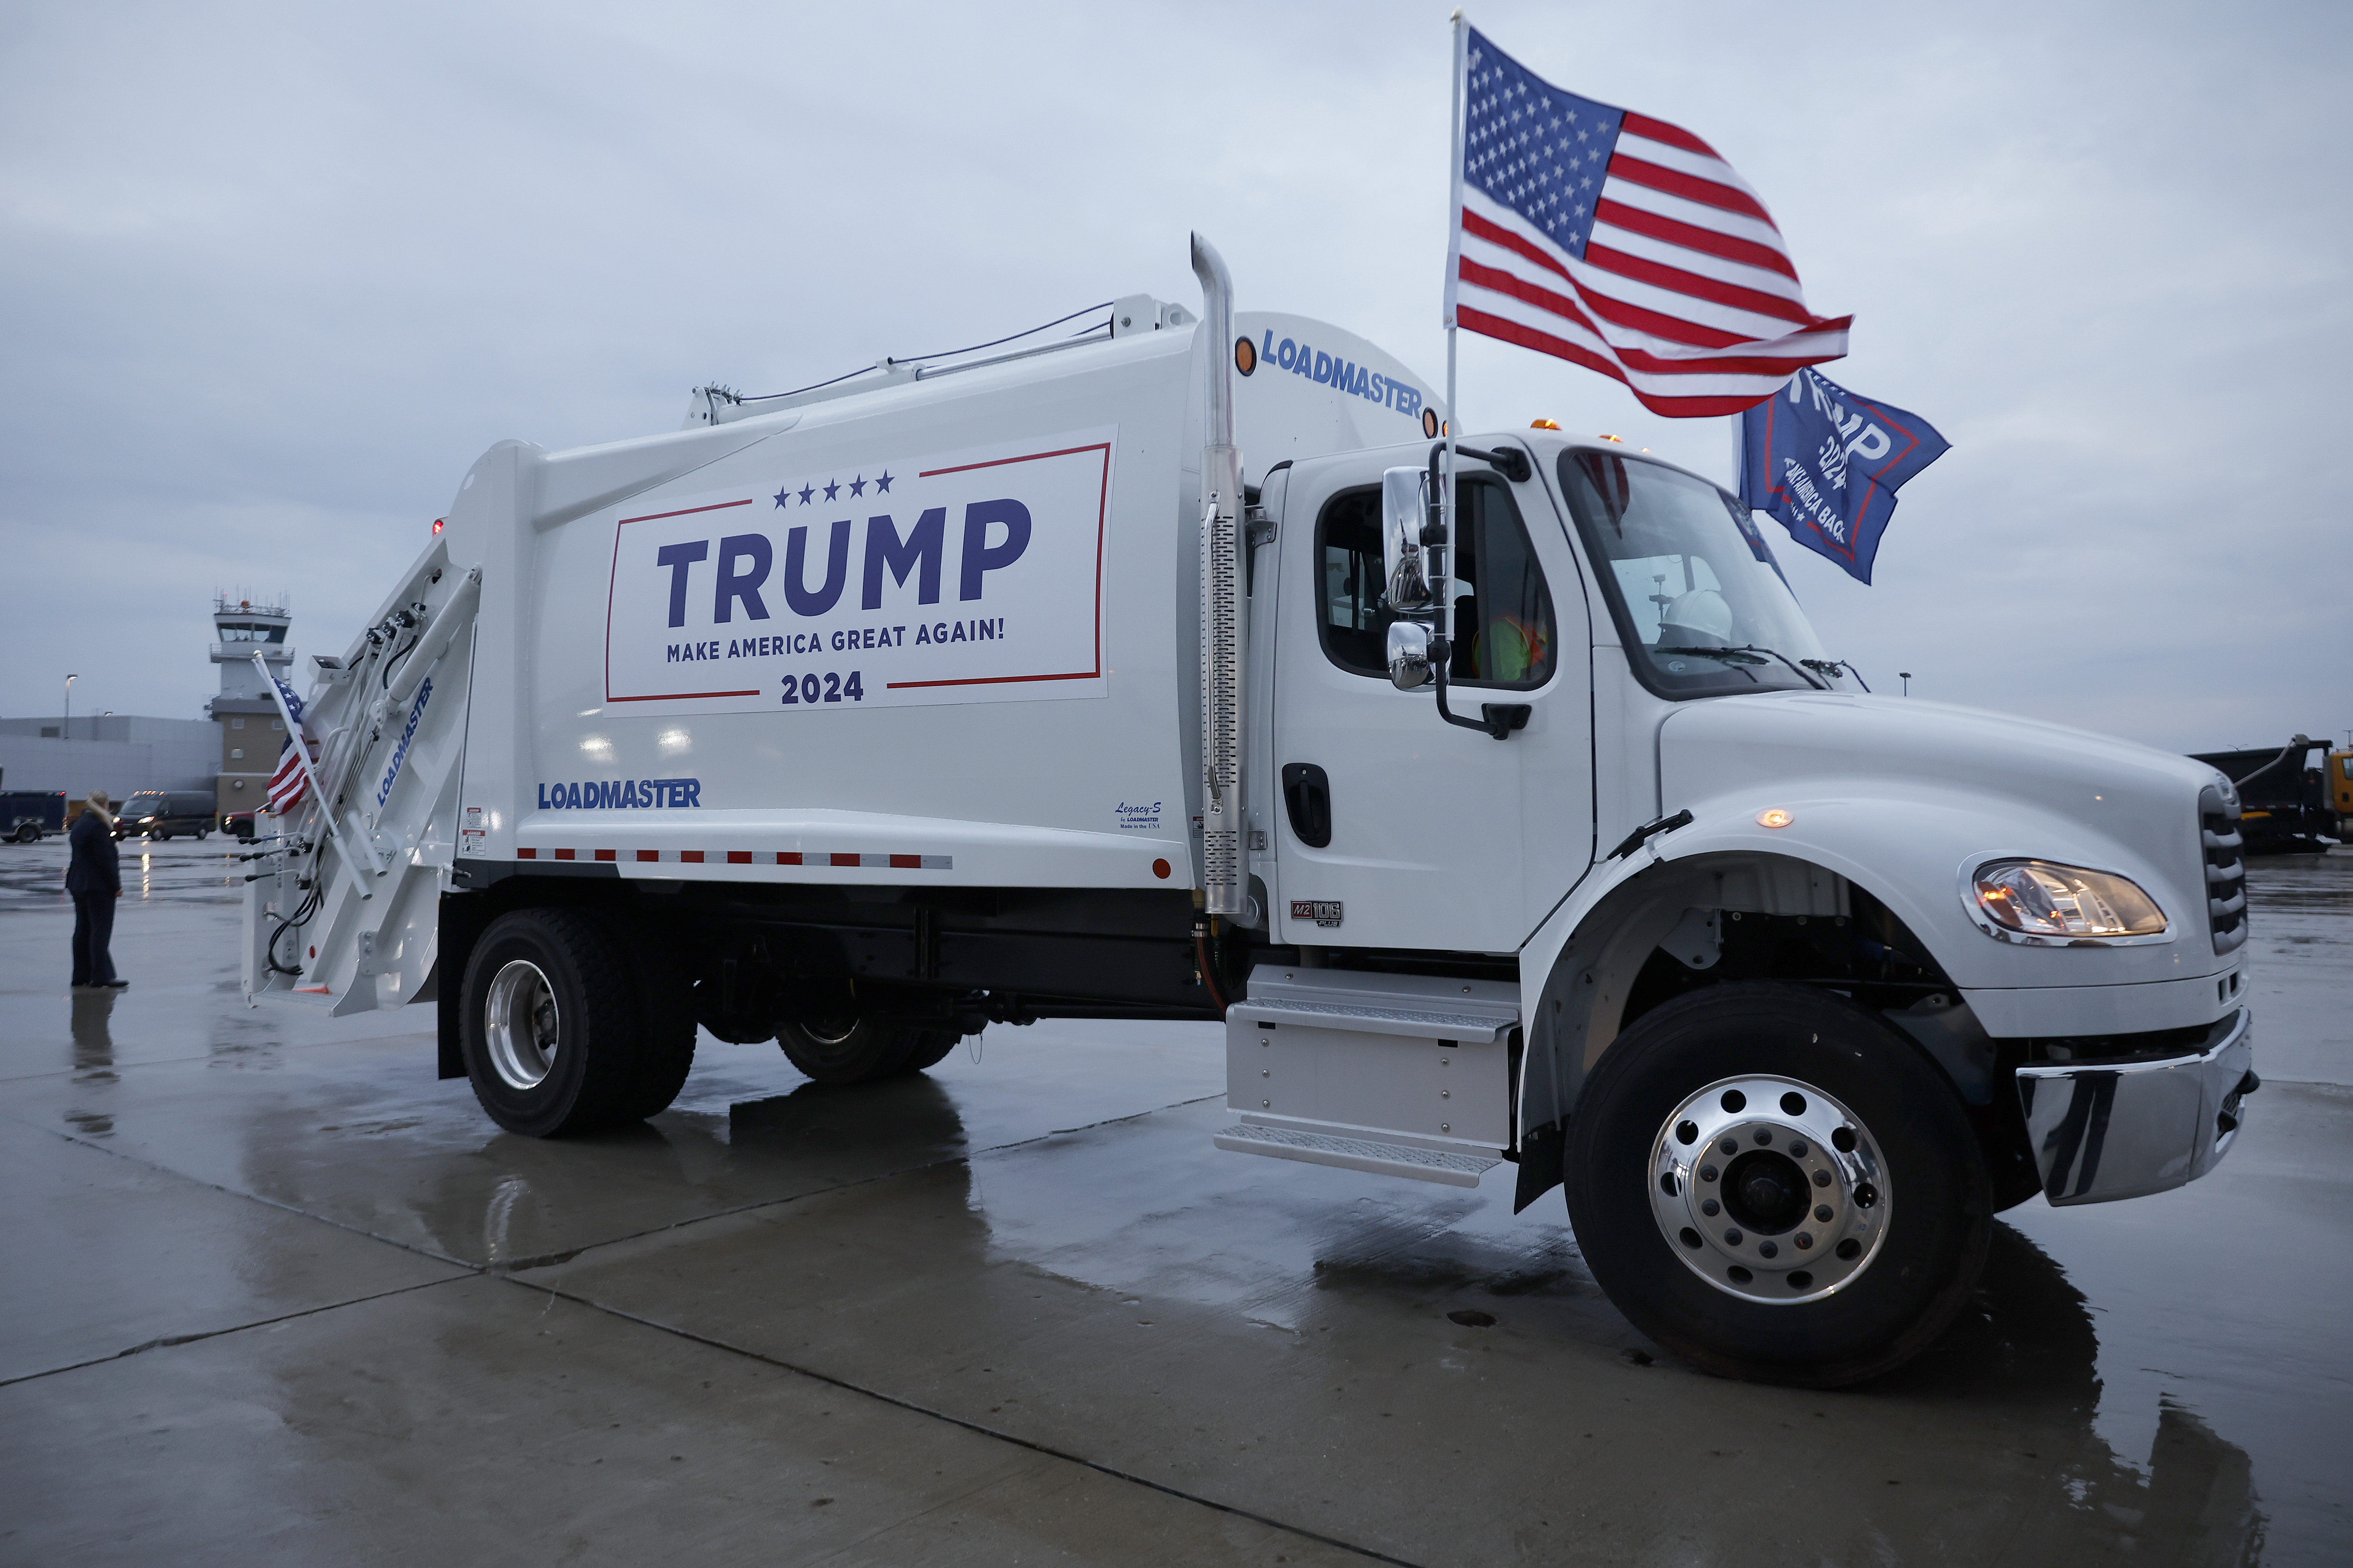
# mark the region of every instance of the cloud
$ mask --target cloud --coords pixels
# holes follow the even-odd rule
[[[1434,374],[1445,184],[1445,10],[1423,5],[798,8],[491,5],[356,7],[121,5],[15,12],[0,56],[0,534],[13,566],[0,607],[0,712],[50,711],[65,668],[93,707],[192,716],[210,690],[208,594],[237,584],[290,590],[306,649],[346,642],[484,447],[512,435],[556,447],[674,428],[693,384],[777,391],[902,354],[984,339],[1135,289],[1190,301],[1183,235],[1200,226],[1232,261],[1244,303],[1335,320]],[[2274,6],[2226,27],[2189,6],[1998,5],[1952,11],[1640,4],[1482,7],[1480,25],[1563,86],[1689,124],[1720,146],[1772,205],[1819,308],[1859,316],[1841,382],[1923,412],[1957,447],[1907,490],[1868,590],[1793,547],[1781,552],[1828,644],[1882,682],[1910,668],[1918,691],[2202,749],[2350,721],[2340,664],[2353,556],[2343,545],[2345,300],[2346,20],[2335,6]],[[1729,467],[1723,424],[1655,420],[1610,383],[1502,345],[1465,340],[1461,405],[1468,426],[1607,428],[1718,477]]]

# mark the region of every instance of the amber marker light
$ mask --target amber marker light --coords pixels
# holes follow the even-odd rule
[[[1614,435],[1603,433],[1597,437],[1603,441],[1621,445],[1625,444],[1623,437]]]
[[[1240,374],[1246,377],[1251,375],[1257,366],[1258,357],[1256,346],[1249,337],[1245,336],[1237,340],[1235,346],[1235,364]]]
[[[1529,428],[1552,431],[1561,430],[1561,426],[1556,421],[1547,418],[1537,418],[1531,421]]]
[[[1757,815],[1756,820],[1760,826],[1769,829],[1778,829],[1789,826],[1795,818],[1789,811],[1780,808],[1767,808]]]

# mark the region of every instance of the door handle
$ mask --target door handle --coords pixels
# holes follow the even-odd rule
[[[1319,848],[1328,847],[1333,830],[1329,783],[1325,770],[1316,764],[1295,763],[1284,764],[1280,774],[1287,816],[1293,835],[1305,847]]]

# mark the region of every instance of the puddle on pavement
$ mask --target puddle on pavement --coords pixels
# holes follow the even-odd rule
[[[123,903],[234,903],[241,899],[246,865],[237,858],[244,846],[216,835],[202,842],[175,839],[167,843],[126,838],[117,846]],[[59,834],[29,845],[0,844],[0,911],[70,908],[62,886],[70,851],[67,838]]]

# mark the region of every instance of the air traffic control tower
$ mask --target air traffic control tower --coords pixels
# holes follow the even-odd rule
[[[296,651],[285,642],[291,618],[284,598],[267,603],[216,595],[214,609],[216,636],[209,655],[220,672],[220,693],[208,703],[209,715],[221,726],[221,761],[216,787],[217,813],[228,814],[258,810],[285,738],[283,724],[252,656],[259,651],[276,678],[287,679]]]

